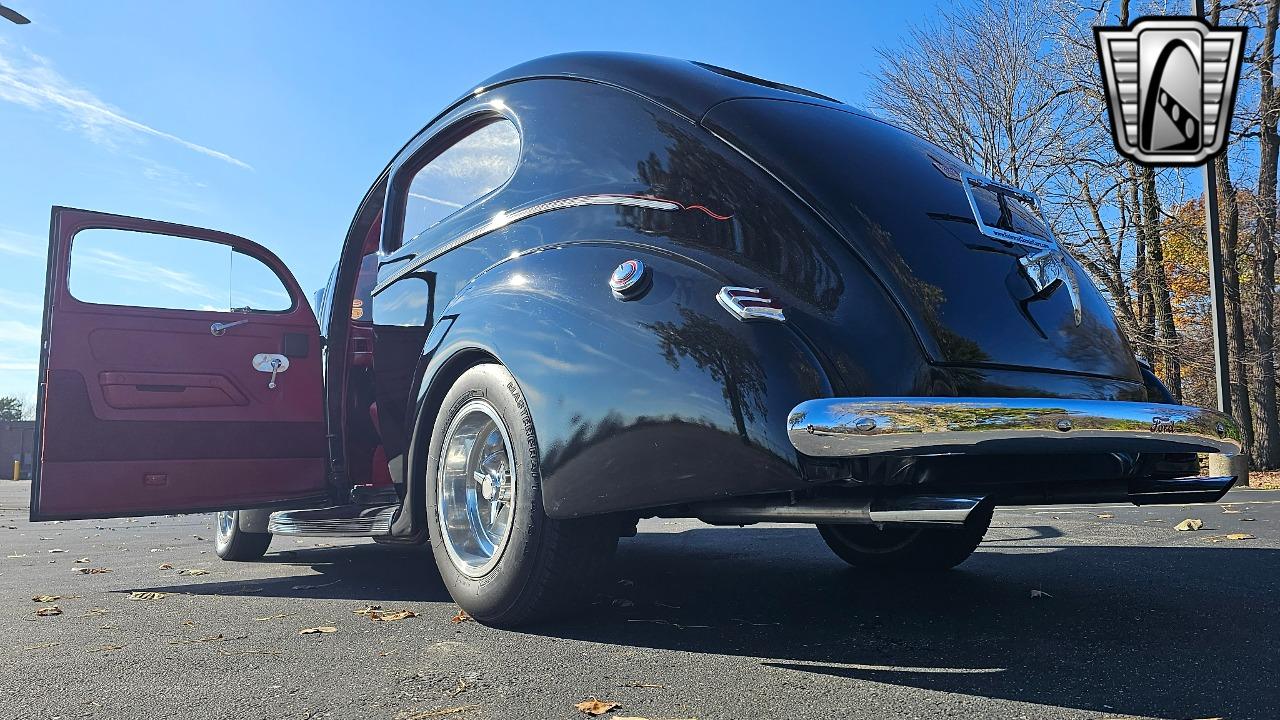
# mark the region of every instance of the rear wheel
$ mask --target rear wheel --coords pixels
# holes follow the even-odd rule
[[[856,567],[903,571],[939,571],[949,569],[963,562],[974,552],[989,527],[992,516],[992,507],[985,503],[974,510],[962,527],[926,527],[859,525],[817,525],[819,532],[830,548],[842,559]]]
[[[434,425],[425,475],[425,496],[431,547],[444,584],[457,604],[475,619],[491,625],[509,627],[546,619],[564,612],[590,597],[586,586],[599,580],[598,575],[616,547],[617,537],[611,524],[599,519],[555,520],[545,515],[532,418],[512,375],[499,364],[482,364],[465,371],[445,397]]]
[[[224,560],[233,561],[252,561],[262,558],[271,543],[272,537],[271,533],[251,533],[240,529],[239,517],[240,511],[223,511],[216,514],[215,519],[216,526],[215,549],[218,556]]]

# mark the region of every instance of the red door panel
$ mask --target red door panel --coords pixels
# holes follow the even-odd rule
[[[43,520],[189,512],[252,507],[322,498],[326,493],[326,452],[321,355],[317,322],[296,281],[274,254],[242,238],[210,230],[66,208],[54,208],[51,229],[37,430],[40,451],[32,489],[32,520]],[[263,263],[278,276],[293,303],[288,311],[267,313],[161,309],[81,302],[69,293],[67,282],[75,235],[85,229],[115,229],[193,239],[228,246]],[[275,388],[269,388],[270,376],[254,367],[254,356],[265,353],[287,358],[289,368],[277,375]],[[240,323],[216,335],[212,327]]]

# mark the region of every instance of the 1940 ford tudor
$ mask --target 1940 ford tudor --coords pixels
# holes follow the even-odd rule
[[[30,503],[33,520],[219,511],[217,550],[228,561],[260,558],[274,534],[352,536],[430,545],[445,585],[462,608],[484,623],[512,625],[543,618],[584,594],[581,585],[643,517],[689,517],[724,525],[776,522],[812,523],[835,552],[853,565],[938,570],[963,562],[981,540],[996,504],[1217,501],[1236,478],[1198,476],[1198,453],[1238,453],[1239,433],[1229,417],[1176,404],[1127,343],[1104,299],[1075,260],[1057,245],[1032,193],[992,182],[928,142],[822,95],[695,62],[591,52],[537,59],[491,78],[438,115],[396,155],[360,203],[316,310],[278,257],[253,242],[217,231],[67,208],[53,209],[41,362],[39,460]],[[165,259],[177,245],[221,252],[206,271],[230,290],[181,302],[186,274],[166,273]],[[94,283],[93,270],[144,247],[154,270],[131,283]],[[172,291],[173,302],[130,300],[147,288]]]

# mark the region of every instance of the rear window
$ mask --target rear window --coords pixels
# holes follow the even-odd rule
[[[513,174],[519,159],[520,141],[517,129],[510,120],[500,119],[477,128],[429,160],[412,178],[405,204],[405,221],[400,245],[403,245],[461,209],[484,197],[507,181]]]

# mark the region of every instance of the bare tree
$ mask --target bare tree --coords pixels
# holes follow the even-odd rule
[[[1045,4],[1040,0],[981,0],[977,5],[942,9],[934,20],[911,29],[903,49],[880,49],[881,71],[872,90],[872,102],[902,126],[949,151],[996,180],[1037,191],[1061,166],[1061,158],[1068,155],[1082,128],[1082,115],[1069,107],[1074,98],[1050,79],[1058,72],[1044,46]]]
[[[1276,223],[1277,162],[1280,157],[1280,136],[1277,132],[1277,120],[1280,116],[1280,102],[1275,84],[1275,48],[1280,0],[1269,0],[1260,53],[1256,63],[1260,73],[1261,88],[1258,103],[1260,123],[1258,145],[1260,158],[1257,191],[1259,214],[1255,230],[1256,255],[1254,265],[1256,303],[1252,326],[1257,351],[1254,364],[1255,388],[1253,409],[1254,431],[1252,454],[1255,464],[1261,467],[1273,467],[1280,463],[1280,420],[1277,416],[1277,400],[1275,356]]]

